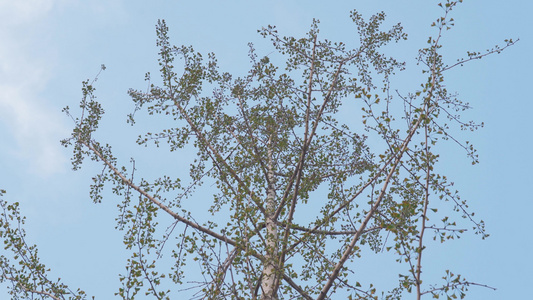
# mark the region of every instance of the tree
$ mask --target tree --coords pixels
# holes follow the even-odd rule
[[[214,53],[205,57],[190,47],[171,45],[165,21],[159,21],[156,28],[161,80],[154,84],[148,72],[149,91],[129,90],[136,109],[127,119],[134,126],[141,112],[164,120],[167,127],[140,135],[137,143],[142,146],[156,145],[158,150],[175,152],[179,160],[190,160],[189,178],[183,178],[178,171],[152,180],[140,178],[133,158],[129,167],[121,165],[122,159],[114,156],[111,146],[98,140],[96,133],[105,110],[95,97],[94,81],[84,81],[79,116],[65,108],[75,125],[71,136],[61,142],[73,150],[73,168],[78,171],[86,157],[103,165],[103,171],[94,177],[90,196],[94,202],[102,202],[105,185],[123,200],[118,206],[117,228],[123,231],[126,248],[131,252],[117,294],[125,299],[133,299],[141,292],[158,299],[170,299],[174,285],[186,285],[186,264],[197,261],[201,264],[203,281],[197,286],[199,296],[210,299],[331,299],[336,292],[351,299],[399,299],[407,293],[415,293],[418,300],[424,295],[462,297],[470,285],[481,285],[446,270],[442,284],[429,285],[422,281],[422,258],[431,233],[440,241],[456,238],[466,230],[457,224],[464,217],[484,239],[487,235],[483,222],[477,220],[446,177],[438,172],[438,141],[449,140],[456,142],[476,164],[477,158],[473,146],[454,137],[455,124],[463,130],[475,130],[481,125],[460,120],[460,112],[470,107],[445,88],[445,71],[493,53],[499,53],[516,42],[510,40],[485,52],[468,52],[466,57],[448,65],[441,53],[441,35],[454,25],[450,13],[460,1],[441,3],[444,13],[433,25],[437,32],[418,53],[418,62],[427,78],[416,91],[391,93],[393,74],[404,69],[404,64],[382,53],[382,46],[408,38],[399,23],[386,31],[380,29],[385,13],[374,14],[368,21],[355,11],[350,14],[359,35],[359,45],[352,50],[344,44],[321,39],[317,20],[304,38],[283,37],[271,25],[258,32],[271,41],[277,54],[260,57],[251,43],[249,53],[251,68],[246,75],[239,77],[219,70]],[[2,201],[3,212],[1,237],[19,265],[12,264],[8,257],[2,255],[2,281],[10,282],[13,297],[41,296],[56,299],[85,299],[84,291],[71,291],[65,284],[47,279],[45,266],[39,262],[36,247],[26,245],[18,205]],[[407,263],[397,286],[389,291],[364,282],[351,267],[364,258],[368,251],[394,253],[398,261]],[[197,192],[203,184],[211,184],[212,199],[198,199]],[[199,201],[209,201],[208,217],[197,213]],[[183,60],[183,72],[180,76],[174,65],[176,56]],[[354,107],[361,110],[350,112],[354,118],[341,117],[340,113]],[[161,260],[170,257],[174,261],[169,269]],[[453,211],[438,209],[451,202]]]

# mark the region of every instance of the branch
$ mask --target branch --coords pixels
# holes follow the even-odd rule
[[[228,269],[232,263],[238,253],[241,249],[240,249],[236,247],[230,252],[232,253],[228,253],[228,256],[223,263],[219,266],[216,274],[215,275],[215,279],[212,284],[213,286],[210,290],[214,291],[218,291],[225,277],[225,275]]]
[[[247,133],[252,141],[253,145],[253,149],[258,160],[261,166],[262,171],[265,178],[268,178],[267,174],[266,167],[261,157],[259,150],[257,146],[257,140],[252,131],[252,127],[250,126],[248,118],[245,110],[244,109],[244,104],[242,100],[241,96],[238,96],[239,104],[240,111],[246,126],[247,132]],[[233,135],[233,131],[229,131],[232,133]],[[238,140],[236,137],[235,138]]]
[[[359,189],[351,198],[347,200],[325,218],[322,220],[327,220],[334,216],[348,206],[352,202],[369,186],[378,178],[385,169],[392,161],[393,157],[391,157],[385,163],[368,182]],[[291,246],[287,251],[290,252],[299,245],[304,240],[304,236],[297,241],[293,244]],[[325,221],[322,221],[309,230],[309,233],[314,233],[321,227]]]
[[[185,108],[181,105],[179,100],[174,97],[174,87],[169,77],[166,83],[170,91],[170,96],[174,104],[177,108],[182,116],[196,134],[197,138],[203,142],[209,150],[210,154],[214,155],[218,161],[222,163],[227,170],[226,170],[239,184],[242,187],[251,195],[252,195],[252,199],[262,213],[264,214],[265,210],[263,206],[259,200],[254,197],[253,191],[249,190],[246,185],[238,175],[234,169],[230,167],[226,160],[213,146],[207,139],[197,126],[195,125],[193,121],[185,110]],[[172,66],[169,66],[165,60],[164,66],[164,70],[168,69],[172,69]],[[225,170],[219,168],[220,172],[224,173]],[[215,159],[212,158],[215,164],[216,164]]]
[[[17,283],[15,284],[28,292],[33,293],[44,295],[49,297],[55,300],[62,300],[61,298],[57,297],[50,293],[45,291],[39,291],[30,289],[25,286],[16,279],[11,277],[8,277],[4,275],[4,278],[11,281]]]
[[[507,44],[502,48],[497,47],[483,54],[473,55],[469,55],[471,56],[467,59],[461,59],[456,63],[450,66],[447,66],[442,69],[443,72],[452,68],[458,65],[461,65],[467,62],[474,60],[480,59],[491,54],[498,53],[502,52],[502,51],[518,42],[521,39],[518,39],[515,41],[511,40],[506,40]]]
[[[282,209],[285,205],[288,200],[289,193],[296,178],[295,190],[292,201],[294,203],[297,194],[304,162],[305,157],[311,138],[312,140],[313,133],[309,136],[309,127],[310,113],[312,90],[312,86],[314,71],[314,64],[315,60],[317,36],[315,35],[313,43],[313,49],[310,69],[308,90],[307,93],[307,100],[305,121],[304,144],[301,151],[299,159],[298,164],[291,177],[285,191],[281,202],[276,211],[274,215],[274,219],[278,220],[277,219]],[[289,222],[293,212],[292,209],[289,213]],[[316,119],[320,118],[320,113]],[[291,202],[291,209],[293,206]]]
[[[239,246],[236,242],[228,238],[202,226],[185,218],[180,216],[174,212],[167,206],[162,203],[154,197],[138,186],[125,177],[119,170],[96,149],[93,145],[81,140],[78,141],[87,147],[96,154],[101,161],[110,168],[112,172],[122,180],[124,184],[125,184],[132,188],[148,199],[153,203],[173,217],[175,219],[215,238],[223,242],[228,243],[234,246]]]
[[[299,292],[301,296],[308,300],[312,300],[312,297],[311,297],[299,286],[293,281],[290,277],[283,273],[283,279],[292,287],[297,291]]]
[[[337,278],[342,267],[351,255],[356,243],[359,239],[370,220],[379,206],[385,194],[388,185],[404,153],[407,149],[407,147],[425,117],[421,115],[410,131],[403,143],[397,155],[394,163],[386,178],[379,195],[376,201],[367,214],[358,231],[354,236],[349,246],[348,246],[340,260],[337,264],[325,286],[317,298],[317,300],[322,300],[326,298],[327,293],[333,284],[333,281]],[[435,86],[435,69],[433,68],[431,88],[427,97],[428,101],[432,97]],[[424,102],[425,109],[429,110],[429,101]]]
[[[227,243],[240,249],[245,250],[242,245],[240,245],[235,241],[206,228],[198,224],[180,216],[171,210],[165,205],[126,178],[113,164],[103,157],[103,155],[91,144],[80,140],[79,142],[86,146],[98,156],[113,172],[117,176],[127,185],[132,188],[151,201],[160,208],[177,220],[217,239],[223,242]],[[302,295],[306,299],[313,299],[289,277],[285,274],[283,274],[283,278],[288,284]],[[264,263],[265,258],[258,253],[250,251],[250,254]]]
[[[299,164],[297,168],[297,182],[294,189],[291,205],[291,211],[288,219],[288,223],[290,223],[292,219],[293,208],[295,205],[297,198],[299,189],[298,189],[302,174],[304,165],[305,156],[308,149],[314,136],[319,123],[319,121],[326,106],[329,101],[335,85],[341,70],[344,62],[341,62],[339,65],[332,84],[326,96],[318,113],[312,129],[305,143],[300,156]],[[281,203],[276,212],[276,217],[278,216],[286,202],[284,197],[284,201]]]
[[[424,228],[429,229],[431,229],[437,231],[437,232],[442,231],[457,232],[462,233],[466,231],[468,231],[468,229],[461,228],[459,229],[449,228],[443,227],[427,226]]]
[[[416,267],[416,271],[415,282],[417,290],[417,300],[420,300],[421,296],[421,286],[422,282],[421,278],[422,268],[422,252],[424,248],[423,241],[425,231],[426,227],[427,213],[429,202],[430,176],[429,153],[428,137],[429,135],[428,131],[428,127],[426,124],[425,129],[425,142],[426,164],[426,178],[425,187],[424,204],[422,216],[422,220],[421,229],[419,234],[420,238],[419,239],[417,263]]]
[[[308,228],[300,226],[293,224],[291,224],[291,229],[302,231],[309,233],[317,234],[330,235],[352,235],[357,233],[357,231],[355,230],[343,231],[333,231],[321,230],[317,230],[314,228]],[[377,226],[365,230],[364,233],[369,232],[375,230],[381,229],[381,227]]]
[[[458,282],[450,284],[451,283],[446,284],[446,285],[439,288],[435,288],[427,291],[422,292],[421,295],[427,294],[430,293],[434,293],[437,291],[443,291],[455,288],[463,285],[468,286],[472,285],[477,286],[478,286],[494,290],[498,290],[496,288],[483,284],[481,284],[473,282],[463,281],[465,282]]]

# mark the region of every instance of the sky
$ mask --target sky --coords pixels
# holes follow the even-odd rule
[[[222,69],[232,72],[243,72],[248,69],[247,42],[253,42],[261,55],[269,54],[268,45],[257,33],[257,29],[272,23],[284,35],[303,36],[314,18],[320,20],[321,36],[334,41],[348,41],[356,38],[349,16],[349,10],[356,9],[366,17],[382,10],[388,15],[388,24],[402,23],[410,40],[387,48],[387,52],[406,61],[408,67],[414,67],[417,49],[424,46],[431,32],[430,24],[442,13],[433,0],[324,1],[229,1],[45,0],[0,1],[0,188],[7,190],[6,200],[20,203],[22,211],[28,219],[26,228],[29,242],[39,245],[41,259],[52,271],[53,276],[62,278],[73,288],[79,287],[99,299],[110,299],[119,286],[117,274],[123,272],[124,255],[121,233],[114,230],[116,209],[113,196],[96,205],[89,199],[90,178],[99,170],[97,165],[87,164],[81,171],[73,172],[69,162],[71,152],[60,145],[59,140],[68,136],[73,123],[60,110],[66,106],[76,107],[81,97],[81,82],[94,77],[103,63],[107,68],[99,77],[96,94],[103,103],[107,113],[101,127],[113,129],[102,134],[125,156],[150,154],[129,148],[136,134],[124,123],[133,106],[126,92],[130,88],[145,89],[145,72],[157,73],[157,49],[155,45],[155,25],[158,19],[165,19],[170,29],[171,43],[178,45],[193,45],[200,53],[215,52]],[[485,123],[484,128],[467,137],[478,149],[480,164],[471,167],[461,150],[450,146],[443,154],[444,169],[471,207],[486,223],[490,237],[485,240],[468,233],[461,238],[434,250],[428,257],[474,281],[496,287],[496,291],[475,287],[470,288],[467,299],[523,299],[528,295],[533,273],[533,243],[530,232],[533,198],[528,190],[532,183],[533,162],[529,158],[533,144],[531,117],[533,102],[527,87],[531,86],[533,22],[530,16],[533,6],[530,1],[465,0],[454,12],[456,26],[444,36],[444,52],[450,59],[457,58],[469,51],[487,49],[507,38],[521,39],[516,45],[498,55],[494,55],[448,72],[447,88],[456,91],[474,107],[466,116]],[[407,90],[415,82],[399,74],[394,84]],[[0,290],[0,300],[8,297],[4,290]]]

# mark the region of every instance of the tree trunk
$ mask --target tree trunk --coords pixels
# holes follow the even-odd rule
[[[275,218],[276,204],[275,176],[273,166],[272,156],[271,137],[268,143],[268,154],[267,175],[268,183],[266,205],[265,224],[266,222],[266,247],[265,260],[263,268],[261,287],[262,289],[262,300],[273,300],[277,299],[277,289],[276,285],[278,273],[276,271],[276,267],[278,264],[278,230]]]

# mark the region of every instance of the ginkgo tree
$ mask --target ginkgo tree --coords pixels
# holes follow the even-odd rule
[[[71,136],[61,142],[73,150],[72,164],[75,170],[80,169],[86,158],[102,165],[102,172],[94,176],[90,196],[94,202],[111,201],[105,191],[108,186],[118,199],[117,229],[123,231],[126,248],[131,252],[116,295],[128,300],[147,295],[157,299],[174,299],[191,281],[199,299],[332,299],[337,295],[351,299],[399,299],[412,293],[416,298],[463,297],[471,285],[492,288],[443,269],[443,282],[425,283],[422,273],[427,242],[435,239],[445,241],[461,235],[467,228],[457,225],[464,218],[483,239],[487,236],[482,221],[476,219],[445,175],[438,173],[437,144],[444,140],[454,141],[477,164],[474,146],[453,136],[457,130],[474,130],[482,125],[460,119],[461,112],[471,107],[444,86],[446,71],[493,53],[499,53],[516,42],[512,40],[485,52],[468,52],[466,57],[450,60],[441,54],[441,36],[454,25],[450,13],[460,1],[442,2],[443,15],[433,24],[434,32],[416,58],[425,78],[417,90],[392,92],[395,75],[405,64],[381,52],[384,45],[407,39],[400,23],[383,31],[384,12],[365,20],[356,10],[350,13],[359,37],[359,44],[353,49],[341,42],[332,42],[321,37],[318,21],[313,22],[307,35],[301,38],[281,36],[273,25],[259,30],[260,35],[270,40],[275,51],[267,56],[259,56],[253,45],[249,44],[250,70],[238,76],[220,70],[214,54],[203,55],[186,46],[177,47],[170,44],[167,24],[162,20],[156,25],[159,51],[160,78],[154,80],[147,72],[148,90],[129,90],[135,108],[126,120],[134,126],[157,117],[158,132],[143,132],[135,142],[158,151],[171,151],[179,161],[191,165],[187,177],[180,169],[152,180],[142,177],[143,169],[135,166],[136,158],[125,164],[96,133],[104,113],[103,105],[96,100],[94,81],[84,81],[79,113],[65,108],[75,125]],[[39,261],[36,247],[26,244],[18,205],[2,201],[1,237],[12,254],[1,256],[2,281],[10,283],[10,291],[15,298],[86,299],[83,290],[71,291],[66,285],[48,278],[46,267]],[[352,272],[354,264],[363,264],[368,251],[393,253],[404,268],[395,287],[389,290],[366,282],[365,275]],[[188,272],[190,263],[201,266],[201,275],[197,278]],[[165,166],[150,165],[151,170],[165,170]],[[183,68],[176,68],[176,57],[182,60]],[[200,185],[209,184],[199,196]],[[447,205],[451,208],[443,212],[437,209]],[[206,211],[198,214],[199,202]],[[205,198],[205,190],[210,191],[211,197]]]

